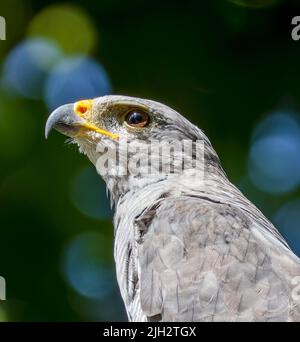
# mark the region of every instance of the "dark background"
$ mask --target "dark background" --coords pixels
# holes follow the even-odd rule
[[[294,251],[300,255],[300,128],[299,124],[300,86],[300,41],[294,41],[291,36],[291,18],[300,14],[298,1],[251,0],[221,1],[136,1],[108,0],[72,2],[1,0],[0,15],[6,19],[6,41],[0,41],[1,78],[0,97],[0,273],[7,281],[7,300],[0,303],[0,321],[51,321],[126,320],[116,283],[113,259],[113,231],[111,221],[112,214],[105,193],[105,186],[84,156],[80,155],[75,147],[64,143],[65,138],[54,132],[47,142],[44,138],[44,127],[48,114],[58,105],[84,98],[89,98],[111,93],[148,98],[163,102],[176,109],[202,128],[210,138],[230,179],[253,201],[278,228],[287,239]]]

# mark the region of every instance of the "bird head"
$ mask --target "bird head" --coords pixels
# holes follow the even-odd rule
[[[53,128],[66,135],[76,140],[80,145],[83,141],[81,140],[87,139],[97,144],[101,139],[106,138],[114,140],[119,140],[119,138],[125,138],[129,141],[136,139],[148,140],[149,139],[164,139],[167,137],[177,139],[197,139],[201,138],[201,131],[178,113],[169,107],[155,101],[124,96],[105,96],[93,99],[79,101],[72,104],[67,104],[58,108],[50,115],[46,124],[45,134],[47,138]]]
[[[64,105],[56,109],[49,117],[46,124],[45,133],[47,138],[53,128],[71,138],[72,142],[76,143],[82,153],[86,154],[93,164],[97,167],[97,171],[102,175],[97,164],[99,157],[103,155],[105,148],[114,151],[125,140],[127,145],[149,144],[154,141],[161,143],[172,142],[180,142],[184,140],[193,141],[201,141],[205,143],[205,148],[208,160],[212,163],[218,164],[218,158],[209,141],[202,131],[177,112],[169,107],[155,101],[124,96],[119,96],[111,95],[88,100],[84,100],[69,104]],[[108,184],[110,191],[112,187],[116,188],[116,174],[111,166],[109,175],[103,178]],[[134,178],[136,182],[138,178],[141,185],[146,178],[147,182],[154,179],[157,181],[157,177],[138,177],[135,173]],[[130,176],[126,171],[126,176],[122,177],[122,182],[118,179],[118,185],[127,183],[127,189]],[[106,154],[111,157],[116,153]],[[161,178],[167,176],[164,174]],[[119,192],[122,191],[119,186]]]

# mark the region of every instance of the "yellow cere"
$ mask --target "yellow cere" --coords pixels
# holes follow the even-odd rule
[[[74,110],[76,114],[82,117],[84,117],[84,115],[87,111],[91,109],[93,100],[91,99],[87,99],[89,100],[83,100],[79,101],[74,104]]]

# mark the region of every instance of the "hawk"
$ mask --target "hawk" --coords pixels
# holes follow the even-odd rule
[[[300,261],[276,229],[266,218],[228,179],[208,138],[202,131],[173,109],[155,101],[124,96],[111,95],[64,105],[55,110],[49,117],[45,127],[46,138],[53,127],[69,137],[90,160],[94,164],[106,183],[115,209],[114,218],[114,253],[118,283],[128,316],[129,321],[300,321],[300,299],[299,290]],[[149,164],[133,163],[136,167],[130,167],[126,160],[135,157],[134,150],[141,156],[149,155],[149,147],[153,141],[159,142],[159,149],[150,149],[152,172],[149,172]],[[162,157],[161,147],[173,142],[192,142],[188,148],[174,149],[171,158]],[[115,152],[123,146],[125,141],[131,148],[126,157]],[[196,141],[200,143],[200,157],[194,163]],[[183,172],[175,172],[180,164]],[[168,168],[171,159],[173,166]]]

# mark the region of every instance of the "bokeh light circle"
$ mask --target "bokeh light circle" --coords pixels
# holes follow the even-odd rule
[[[65,53],[74,54],[74,53],[87,54],[92,51],[97,39],[96,30],[88,15],[80,8],[70,5],[61,4],[63,5],[54,5],[47,7],[37,14],[31,22],[28,29],[28,35],[32,37],[40,36],[47,37],[55,41]]]
[[[61,57],[60,49],[51,41],[46,39],[37,38],[35,39],[30,39],[22,42],[14,47],[8,55],[3,66],[3,72],[2,83],[6,90],[19,95],[31,98],[39,98],[43,93],[43,85],[48,73],[51,68]]]
[[[300,128],[296,119],[286,114],[276,114],[269,117],[260,124],[254,132],[248,160],[248,170],[250,178],[254,185],[259,189],[264,192],[272,194],[281,194],[295,190],[300,183]]]
[[[288,135],[296,136],[300,135],[300,131],[299,122],[294,118],[293,113],[287,112],[275,112],[275,113],[267,117],[261,122],[259,124],[254,130],[252,136],[252,141],[256,141],[260,139],[265,137],[276,136],[290,136]]]
[[[93,59],[82,56],[76,56],[62,59],[52,70],[46,82],[45,91],[45,98],[48,108],[52,110],[63,104],[73,102],[82,99],[92,98],[112,93],[111,92],[111,85],[107,74],[102,66]]]
[[[72,240],[66,247],[63,259],[63,269],[64,275],[67,281],[76,292],[85,297],[93,299],[99,299],[104,298],[109,295],[112,290],[115,279],[111,266],[106,263],[107,257],[104,251],[106,251],[109,244],[105,238],[100,234],[93,232],[87,232],[79,235]]]

